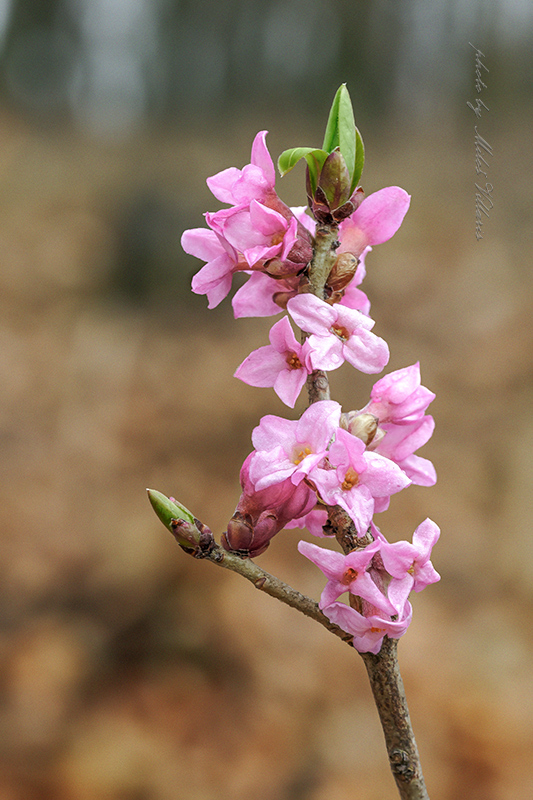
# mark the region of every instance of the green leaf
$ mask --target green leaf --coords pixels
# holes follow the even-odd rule
[[[313,193],[316,189],[318,179],[318,175],[323,164],[328,156],[328,152],[316,148],[306,147],[297,147],[285,151],[279,156],[278,163],[278,169],[282,177],[286,174],[303,158],[307,161]]]
[[[351,194],[357,186],[363,170],[364,162],[364,146],[362,138],[359,131],[356,126],[355,130],[356,138],[356,149],[354,173],[353,173],[351,185]]]
[[[361,137],[356,127],[351,100],[346,84],[342,84],[336,94],[329,115],[324,140],[323,149],[331,153],[337,146],[343,156],[351,178],[352,187],[355,188],[362,172],[364,160],[364,150]]]

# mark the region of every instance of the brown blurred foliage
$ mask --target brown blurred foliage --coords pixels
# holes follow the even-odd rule
[[[220,535],[239,497],[238,473],[260,414],[286,412],[271,390],[250,389],[231,376],[249,350],[265,343],[271,320],[231,320],[228,304],[212,312],[185,290],[198,264],[178,252],[181,229],[202,224],[201,211],[215,207],[203,183],[205,176],[248,159],[253,123],[200,131],[192,139],[164,131],[140,133],[120,146],[93,142],[67,130],[37,130],[5,113],[0,119],[0,269],[1,457],[0,800],[311,800],[381,800],[396,797],[362,663],[355,653],[311,622],[256,591],[238,577],[187,557],[157,521],[144,495],[146,485],[175,496]],[[400,660],[432,800],[524,800],[533,796],[530,762],[533,727],[532,641],[533,540],[529,531],[533,472],[531,277],[530,180],[524,153],[530,142],[530,121],[517,119],[490,128],[495,205],[480,242],[475,240],[473,128],[455,129],[434,121],[408,137],[390,129],[366,143],[368,152],[363,184],[367,193],[395,183],[412,193],[412,206],[398,235],[368,256],[366,284],[378,333],[390,342],[392,370],[420,360],[424,384],[435,391],[436,435],[421,453],[435,461],[440,480],[434,489],[411,488],[395,498],[378,522],[390,539],[407,538],[427,515],[443,529],[433,560],[443,580],[414,598],[414,622],[400,646]],[[278,536],[258,563],[308,594],[319,597],[322,576],[295,551],[300,532],[288,531]],[[363,406],[373,379],[345,368],[331,376],[334,397],[348,410]],[[286,183],[289,202],[303,204],[302,174]],[[272,154],[293,143],[278,134],[272,134]]]

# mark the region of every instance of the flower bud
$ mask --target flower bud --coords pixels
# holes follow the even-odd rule
[[[332,269],[328,277],[326,287],[333,293],[341,292],[351,281],[355,274],[360,260],[352,254],[347,252],[341,254],[337,257]]]
[[[384,434],[381,430],[378,434],[379,419],[375,416],[368,413],[361,413],[356,411],[352,411],[341,415],[340,427],[344,429],[364,442],[365,445],[368,445],[381,433],[380,439]]]
[[[199,556],[207,554],[215,544],[211,530],[193,516],[191,512],[173,498],[169,498],[155,490],[147,489],[148,497],[155,512],[163,524],[174,536],[179,545],[187,552]]]

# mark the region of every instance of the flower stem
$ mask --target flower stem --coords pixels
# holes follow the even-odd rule
[[[376,655],[369,653],[361,653],[368,674],[374,698],[384,733],[390,767],[396,782],[401,800],[429,800],[423,776],[417,747],[411,723],[397,657],[397,640],[385,637],[380,652]]]
[[[325,287],[336,257],[335,252],[338,245],[338,225],[318,225],[316,231],[313,258],[309,266],[308,276],[310,292],[321,299],[325,299]],[[329,381],[326,372],[321,370],[315,370],[307,377],[307,386],[309,398],[309,404],[330,399]],[[308,334],[302,333],[302,339],[306,338]]]
[[[251,560],[227,551],[215,543],[208,553],[200,553],[196,557],[205,559],[224,568],[235,572],[246,578],[258,589],[292,607],[321,624],[329,631],[348,644],[353,647],[353,637],[331,622],[320,610],[317,603],[274,576],[265,571]]]

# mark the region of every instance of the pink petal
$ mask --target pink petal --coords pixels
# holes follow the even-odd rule
[[[266,136],[269,131],[260,131],[255,137],[252,145],[251,156],[251,164],[260,168],[264,175],[266,180],[271,187],[274,186],[276,177],[275,168],[273,162],[266,145]]]
[[[239,366],[233,376],[252,386],[261,387],[269,387],[274,386],[275,382],[278,377],[281,370],[285,370],[287,366],[284,356],[277,351],[273,346],[269,345],[259,348],[251,353]]]
[[[342,352],[345,360],[352,364],[358,370],[367,374],[371,374],[380,372],[388,362],[390,354],[388,346],[384,339],[365,329],[359,327],[343,345]]]
[[[321,334],[325,334],[337,319],[337,314],[333,307],[308,292],[296,296],[288,301],[287,310],[298,326],[309,333]]]

